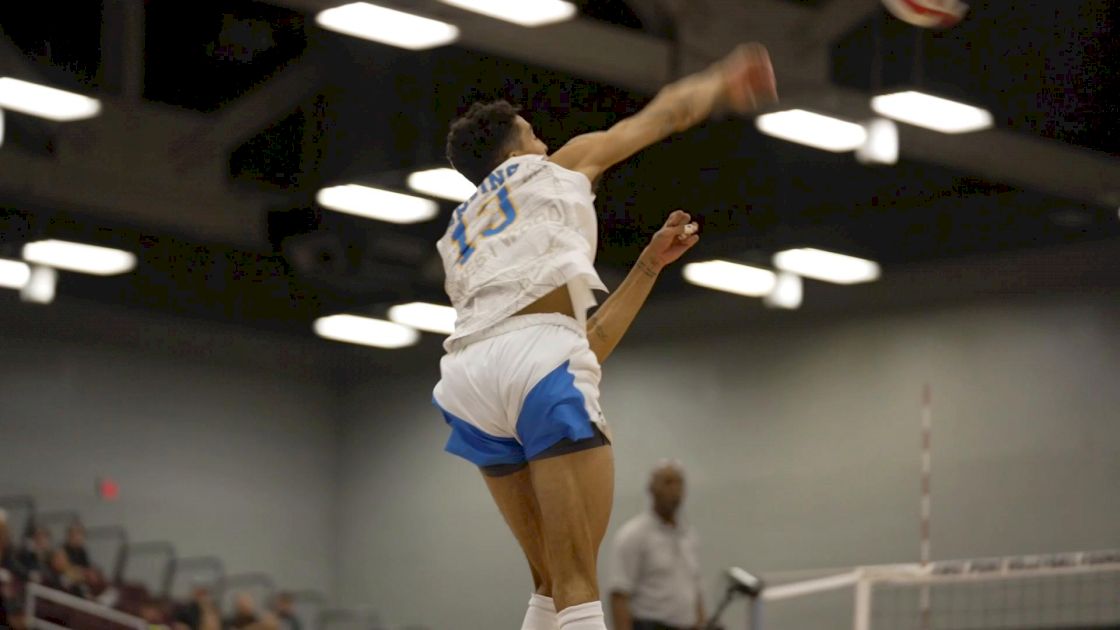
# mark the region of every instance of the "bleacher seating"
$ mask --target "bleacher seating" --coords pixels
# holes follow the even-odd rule
[[[172,600],[171,593],[153,592],[149,585],[126,578],[120,565],[127,560],[127,533],[121,528],[101,528],[123,532],[120,542],[126,552],[114,554],[113,566],[97,567],[98,574],[102,579],[91,580],[86,599],[105,610],[114,610],[134,618],[142,619],[151,627],[171,627],[175,611],[189,602]],[[61,627],[88,630],[119,630],[128,626],[59,602],[63,597],[47,599],[35,597],[35,618]],[[6,579],[4,596],[0,602],[0,627],[18,629],[24,627],[24,617],[28,603],[28,576],[0,575]],[[161,590],[169,590],[175,579],[174,572],[187,568],[190,562],[179,563],[170,543],[154,543],[170,550],[166,582]],[[221,562],[215,558],[196,559],[209,561],[206,567],[212,574],[216,569],[222,574],[212,577],[212,582],[220,589],[227,581]],[[260,573],[236,575],[230,583],[231,587],[238,583],[238,577],[266,583],[272,589],[272,580]],[[302,591],[303,596],[318,609],[326,602],[322,595],[315,592]],[[34,504],[27,496],[12,499],[31,506],[26,518],[28,523],[35,523]],[[214,592],[214,599],[218,604],[229,599],[220,592]],[[43,575],[30,577],[42,588]],[[305,630],[310,630],[316,626],[304,623]],[[4,506],[4,499],[0,498],[0,506]],[[223,616],[231,611],[225,610]]]

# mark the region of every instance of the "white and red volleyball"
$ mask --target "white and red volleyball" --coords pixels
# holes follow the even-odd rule
[[[881,0],[889,12],[899,19],[912,25],[924,28],[949,28],[960,22],[968,11],[968,5],[958,0]]]

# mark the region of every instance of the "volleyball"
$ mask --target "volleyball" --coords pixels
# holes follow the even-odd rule
[[[881,0],[889,12],[899,19],[912,25],[924,28],[948,28],[954,26],[962,20],[968,9],[968,5],[958,0]]]

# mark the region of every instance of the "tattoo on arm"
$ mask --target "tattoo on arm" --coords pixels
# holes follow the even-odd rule
[[[596,315],[588,320],[587,325],[588,337],[593,336],[603,343],[611,343],[611,335],[605,328],[597,318],[604,313],[600,310]],[[635,268],[649,278],[654,279],[660,274],[655,266],[643,260],[639,259],[635,264]]]
[[[656,278],[659,272],[653,267],[644,261],[639,259],[634,266],[638,269],[649,278]]]
[[[591,325],[591,330],[600,341],[606,342],[609,340],[607,332],[602,328],[598,322],[593,322]]]

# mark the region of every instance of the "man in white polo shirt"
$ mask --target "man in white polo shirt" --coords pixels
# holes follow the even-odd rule
[[[609,584],[614,630],[688,630],[703,627],[705,616],[701,593],[701,576],[698,559],[696,535],[691,527],[680,520],[678,513],[684,495],[684,475],[682,466],[676,461],[662,461],[651,472],[649,486],[652,502],[652,509],[633,517],[620,528],[613,541]]]

